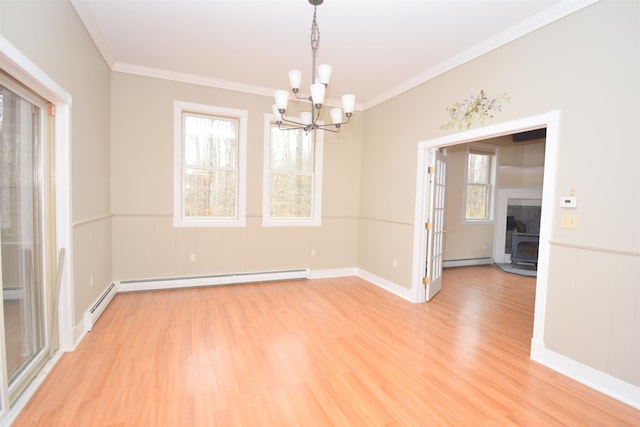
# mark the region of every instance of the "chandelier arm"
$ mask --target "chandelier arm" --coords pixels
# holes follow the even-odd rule
[[[333,123],[330,125],[334,125],[339,127],[341,125],[348,124],[350,121],[351,115],[349,115],[348,117],[347,115],[347,120],[339,123]]]
[[[297,92],[293,92],[296,99],[301,100],[311,101],[312,99],[313,98],[309,95],[310,96],[299,96]]]
[[[314,130],[309,126],[298,126],[282,127],[282,123],[281,121],[278,125],[278,129],[282,131],[298,130],[302,130],[306,133],[311,132],[309,131]]]
[[[312,101],[312,117],[314,117],[312,120],[312,124],[316,124],[319,121],[320,117],[320,108],[316,108]],[[315,118],[313,115],[315,112]]]
[[[339,124],[320,124],[314,123],[306,125],[302,123],[291,120],[284,119],[281,121],[276,122],[278,125],[278,129],[283,131],[296,130],[302,130],[306,133],[316,130],[328,131],[334,133],[338,133],[340,129],[339,130],[339,125],[347,123],[346,122]],[[287,122],[288,123],[292,124],[291,126],[286,126]],[[284,124],[286,127],[283,127]]]
[[[316,125],[315,128],[323,131],[326,131],[334,133],[338,133],[340,129],[334,125],[332,124],[326,124],[322,125]],[[336,127],[336,129],[332,129],[332,127]]]
[[[291,123],[297,125],[301,128],[303,128],[308,126],[310,125],[304,124],[304,123],[289,119],[284,117],[284,115],[281,115],[282,118],[282,122],[289,123]]]

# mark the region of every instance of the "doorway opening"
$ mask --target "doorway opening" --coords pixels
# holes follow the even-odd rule
[[[414,231],[413,267],[412,278],[412,292],[415,302],[426,302],[426,294],[423,282],[423,273],[426,269],[427,237],[428,230],[423,226],[428,218],[428,206],[429,182],[426,176],[431,150],[456,145],[534,130],[546,128],[546,143],[545,147],[543,181],[547,183],[554,183],[557,167],[556,155],[558,143],[558,133],[559,111],[553,111],[548,113],[451,135],[418,143],[418,158]],[[532,341],[543,343],[544,323],[544,315],[546,307],[549,249],[551,231],[553,199],[555,200],[553,185],[547,185],[542,189],[536,288],[536,293],[533,334]],[[494,247],[505,247],[505,238],[502,243],[494,242]],[[506,214],[503,224],[506,230]]]

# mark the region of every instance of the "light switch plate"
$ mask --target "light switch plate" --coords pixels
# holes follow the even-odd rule
[[[577,229],[577,215],[562,214],[562,221],[561,228],[568,229]]]

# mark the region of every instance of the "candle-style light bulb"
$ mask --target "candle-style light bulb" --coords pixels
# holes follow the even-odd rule
[[[274,93],[275,102],[280,112],[283,113],[286,111],[288,102],[288,98],[289,94],[288,91],[282,90],[276,90]]]
[[[349,117],[353,114],[355,106],[355,95],[351,94],[346,94],[342,96],[342,102],[344,111],[346,116]]]
[[[342,109],[340,108],[334,108],[330,110],[330,114],[332,121],[332,123],[338,126],[342,123]]]
[[[318,66],[318,81],[326,86],[328,85],[330,80],[332,69],[331,65],[326,64],[322,64]]]
[[[292,70],[290,71],[289,72],[289,78],[290,86],[293,92],[296,93],[299,91],[301,84],[302,76],[302,72],[299,70]]]

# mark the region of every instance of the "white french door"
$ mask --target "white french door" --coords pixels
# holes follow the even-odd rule
[[[427,254],[425,278],[426,286],[426,301],[430,300],[441,290],[442,286],[443,253],[444,227],[444,213],[446,164],[445,157],[438,148],[431,150],[429,171],[430,187],[429,205],[427,214],[428,220]]]
[[[50,154],[46,144],[47,103],[0,71],[0,227],[1,279],[3,303],[0,308],[2,317],[1,339],[3,378],[2,402],[3,407],[16,399],[46,362],[50,343],[47,318],[50,292],[47,292],[47,275],[51,269],[47,267],[47,253],[50,243],[45,231],[52,218],[47,218],[45,208],[47,201],[52,199],[46,177],[51,176],[46,160]]]

